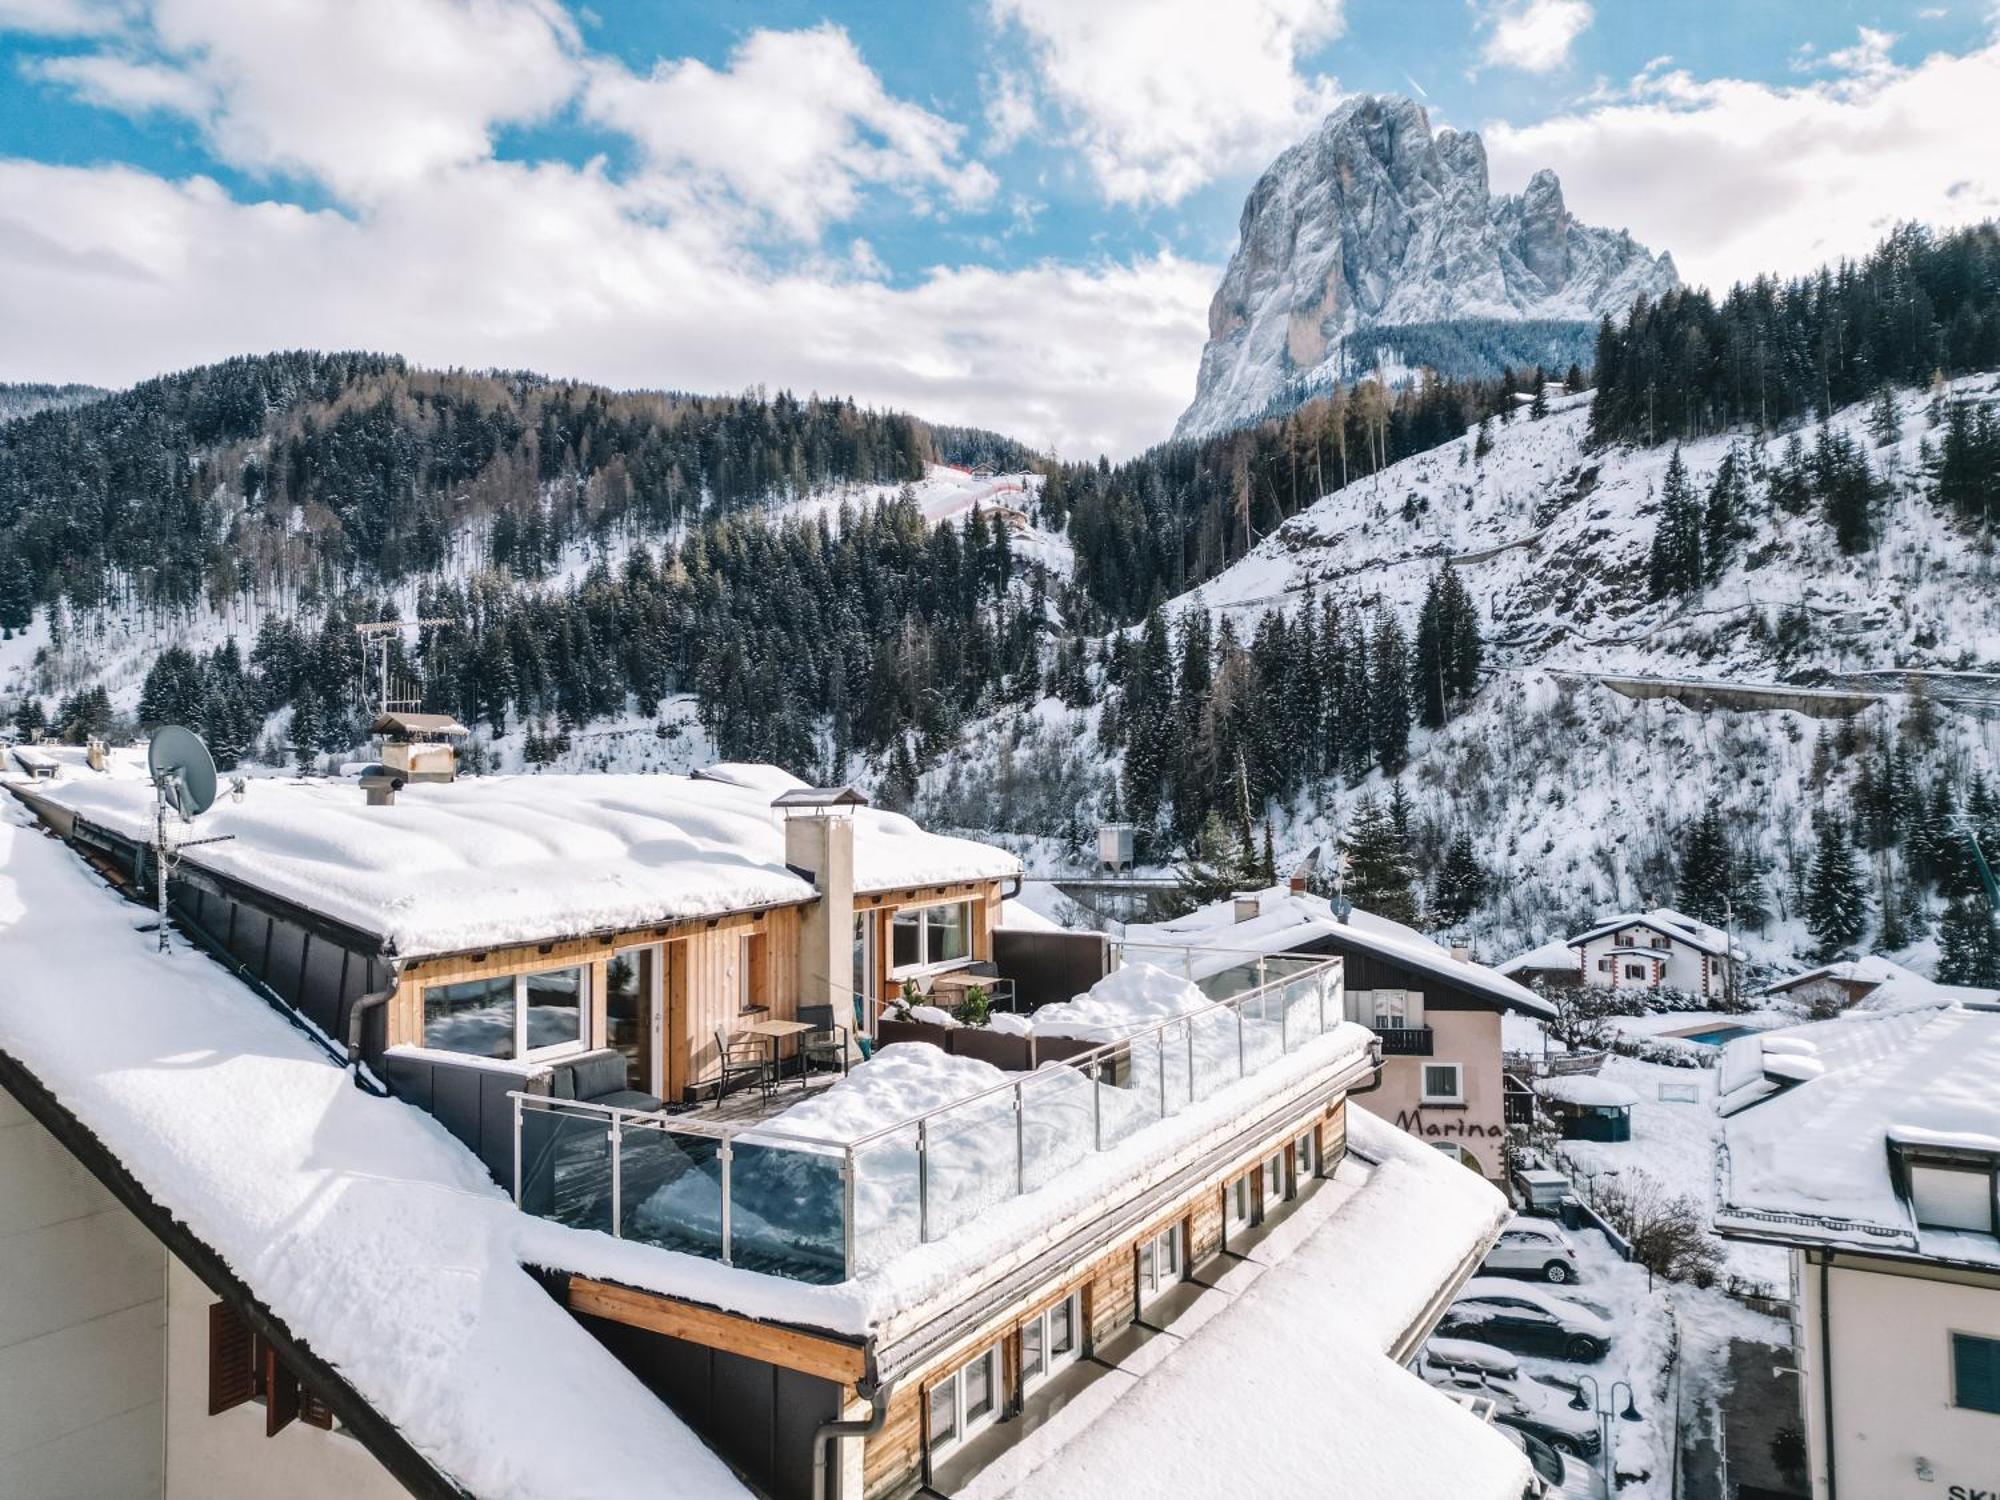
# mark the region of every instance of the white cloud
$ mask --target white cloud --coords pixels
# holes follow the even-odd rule
[[[203,82],[186,71],[154,63],[136,61],[106,53],[66,55],[37,60],[23,68],[28,76],[66,88],[86,103],[137,115],[159,110],[202,118],[216,106],[215,95]]]
[[[976,207],[991,198],[997,184],[984,165],[960,161],[961,126],[888,93],[843,29],[824,24],[806,31],[755,31],[736,49],[722,72],[693,59],[665,62],[643,78],[608,60],[593,63],[583,103],[587,116],[639,143],[667,204],[682,200],[690,185],[712,198],[718,191],[803,239],[815,238],[826,223],[852,214],[864,184],[886,184],[922,202],[929,191],[941,192],[956,208]]]
[[[840,264],[771,272],[673,220],[659,221],[643,189],[613,181],[602,168],[487,161],[435,171],[421,185],[384,194],[363,214],[236,201],[205,178],[173,182],[130,168],[73,168],[0,161],[0,379],[82,379],[112,384],[249,350],[302,346],[391,348],[423,363],[533,368],[616,384],[734,391],[758,383],[844,394],[938,419],[986,425],[1071,454],[1127,453],[1163,437],[1190,396],[1217,268],[1161,255],[1125,264],[936,268],[906,288],[877,281],[865,247]]]
[[[1496,185],[1520,186],[1536,167],[1553,167],[1561,176],[1569,205],[1586,222],[1625,226],[1651,247],[1671,251],[1685,278],[1718,289],[1761,272],[1799,273],[1832,258],[1864,252],[1900,219],[1950,226],[2000,214],[2000,156],[1983,146],[2000,130],[2000,43],[1965,56],[1936,55],[1910,68],[1873,68],[1793,88],[1733,79],[1701,81],[1679,70],[1646,72],[1618,97],[1522,129],[1498,124],[1484,130]]]
[[[995,22],[1020,28],[1044,95],[1060,109],[1105,197],[1117,203],[1175,203],[1222,172],[1263,166],[1279,150],[1301,137],[1334,103],[1338,94],[1331,80],[1301,76],[1298,57],[1340,34],[1341,0],[1091,0],[989,0]]]
[[[135,5],[106,51],[46,66],[43,75],[70,85],[88,100],[130,110],[176,108],[199,121],[219,159],[244,169],[294,172],[318,180],[350,201],[363,201],[438,168],[487,157],[495,126],[541,119],[572,95],[579,75],[574,24],[554,0],[350,0],[339,6],[282,4],[269,0],[153,0],[141,9]]]
[[[1003,68],[989,80],[985,105],[989,149],[997,153],[1004,152],[1035,133],[1039,124],[1039,113],[1032,83],[1018,72]]]
[[[0,0],[0,31],[13,30],[48,36],[87,36],[115,29],[121,23],[123,7],[119,0]]]
[[[1595,14],[1589,0],[1506,0],[1482,16],[1482,25],[1488,29],[1480,57],[1485,64],[1544,74],[1568,64],[1573,43],[1592,23]]]

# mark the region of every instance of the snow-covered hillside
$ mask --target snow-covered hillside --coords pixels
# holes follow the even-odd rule
[[[1491,878],[1488,900],[1462,933],[1490,961],[1560,933],[1604,911],[1671,900],[1678,842],[1711,796],[1720,799],[1735,842],[1763,862],[1772,923],[1745,936],[1755,957],[1778,963],[1808,948],[1793,885],[1810,854],[1812,813],[1825,804],[1845,811],[1856,768],[1837,756],[1824,768],[1821,736],[1885,742],[1909,710],[1904,671],[1924,671],[1938,722],[1931,763],[1991,776],[2000,763],[2000,699],[2000,584],[1991,550],[1928,499],[1921,470],[1938,392],[1898,393],[1899,441],[1877,445],[1866,406],[1835,413],[1833,432],[1851,436],[1889,486],[1874,547],[1847,557],[1817,508],[1792,516],[1769,502],[1766,471],[1783,465],[1790,437],[1716,436],[1679,449],[1696,494],[1703,496],[1732,445],[1751,470],[1744,539],[1712,585],[1686,598],[1650,599],[1647,560],[1671,448],[1587,450],[1588,397],[1558,400],[1546,419],[1494,424],[1483,456],[1477,431],[1319,500],[1165,613],[1204,606],[1247,641],[1264,610],[1294,610],[1312,593],[1397,612],[1407,629],[1433,576],[1448,562],[1459,571],[1479,611],[1488,671],[1474,701],[1443,730],[1416,734],[1402,784],[1414,803],[1420,848],[1467,828]],[[1000,799],[977,791],[1004,783],[1015,806],[1029,805],[1028,766],[1080,801],[1079,824],[1108,792],[1118,759],[1096,746],[1097,706],[1069,711],[1050,700],[1037,711],[972,727],[961,755],[925,783],[940,811],[972,810]],[[1332,784],[1273,815],[1281,869],[1339,836],[1358,796],[1386,790],[1379,770],[1357,787]],[[1760,706],[1770,695],[1730,693],[1731,684],[1856,683],[1860,710],[1847,730],[1826,716],[1849,703],[1806,701],[1816,714]],[[1991,375],[1959,382],[1943,396],[2000,394]],[[1910,956],[1925,967],[1935,948],[1919,941]],[[1810,452],[1815,427],[1796,435]]]

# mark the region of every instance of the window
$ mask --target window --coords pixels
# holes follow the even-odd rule
[[[1075,1362],[1081,1353],[1080,1297],[1073,1293],[1021,1324],[1022,1390],[1027,1392]]]
[[[1143,1307],[1155,1300],[1181,1279],[1181,1226],[1176,1223],[1142,1243],[1137,1250],[1137,1278],[1139,1303]]]
[[[1953,1366],[1952,1381],[1952,1405],[1961,1409],[2000,1414],[2000,1339],[1955,1332],[1951,1334]]]
[[[1265,1160],[1260,1169],[1263,1186],[1263,1197],[1267,1212],[1283,1201],[1286,1196],[1284,1153],[1280,1152]]]
[[[1607,956],[1599,959],[1597,965],[1599,972],[1608,974],[1612,972],[1613,968],[1613,960]]]
[[[971,936],[973,929],[973,902],[963,901],[943,905],[896,910],[892,920],[891,957],[892,971],[897,974],[961,963],[971,957]]]
[[[1374,1006],[1374,1029],[1398,1029],[1406,1024],[1408,995],[1406,990],[1377,990],[1373,992]]]
[[[1639,981],[1643,982],[1648,978],[1648,968],[1642,963],[1627,963],[1624,968],[1624,977],[1628,980]]]
[[[492,977],[424,988],[424,1045],[444,1051],[500,1059],[516,1059],[579,1050],[586,1044],[588,989],[585,969],[574,968],[524,975]]]
[[[1252,1204],[1253,1190],[1251,1174],[1246,1173],[1230,1182],[1225,1186],[1225,1231],[1230,1231],[1248,1226],[1252,1218]]]
[[[1912,1205],[1918,1224],[1923,1227],[1967,1230],[1990,1234],[1995,1232],[1995,1179],[1992,1169],[1975,1165],[1911,1162],[1909,1171]]]
[[[1305,1182],[1313,1176],[1317,1165],[1317,1132],[1309,1131],[1294,1140],[1292,1151],[1293,1159],[1293,1175],[1295,1184]]]
[[[1668,938],[1655,936],[1650,941],[1650,946],[1656,950],[1667,951],[1670,947],[1670,942]]]
[[[1463,1103],[1461,1065],[1453,1063],[1443,1064],[1425,1064],[1422,1075],[1422,1101],[1428,1103]]]
[[[740,941],[737,968],[738,1010],[745,1013],[769,1007],[768,964],[768,935],[762,931],[745,935]]]
[[[956,1449],[995,1420],[1000,1406],[998,1346],[990,1346],[954,1372],[930,1386],[928,1404],[930,1424],[929,1451],[934,1460]]]

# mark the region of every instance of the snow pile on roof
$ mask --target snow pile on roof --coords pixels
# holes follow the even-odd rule
[[[1096,982],[1090,990],[1068,1001],[1041,1005],[1030,1020],[1035,1034],[1110,1042],[1139,1030],[1208,1007],[1215,1002],[1190,981],[1145,962],[1134,962],[1123,966]]]
[[[1767,993],[1788,993],[1820,980],[1867,987],[1852,1008],[1880,1012],[1955,1004],[2000,1004],[2000,990],[1942,984],[1880,955],[1871,954],[1810,969],[1773,984]]]
[[[1638,1101],[1637,1093],[1623,1085],[1586,1075],[1567,1075],[1538,1080],[1534,1087],[1543,1098],[1579,1107],[1610,1108],[1634,1106]]]
[[[218,1254],[268,1308],[445,1473],[480,1497],[622,1497],[656,1488],[660,1474],[673,1474],[677,1495],[742,1497],[746,1492],[723,1464],[521,1269],[520,1215],[457,1141],[412,1107],[366,1094],[284,1021],[206,960],[185,951],[163,959],[133,926],[141,913],[109,893],[62,846],[27,829],[25,812],[0,798],[0,1044],[107,1146],[151,1196]]]
[[[1304,1495],[1519,1500],[1530,1478],[1522,1454],[1487,1424],[1388,1358],[1449,1280],[1487,1244],[1509,1213],[1501,1196],[1477,1176],[1358,1109],[1349,1111],[1347,1128],[1355,1155],[1376,1160],[1364,1181],[1266,1271],[1106,1409],[1073,1426],[1065,1441],[1026,1444],[1014,1466],[989,1469],[966,1493],[974,1498],[1010,1493],[1027,1500],[1066,1500],[1079,1495]],[[1304,1204],[1287,1230],[1356,1176],[1351,1159],[1336,1181]]]
[[[1579,971],[1579,957],[1566,938],[1557,938],[1509,958],[1496,966],[1496,971],[1504,976],[1549,972],[1565,972],[1575,976]]]
[[[353,782],[252,779],[240,804],[224,796],[190,833],[229,840],[189,849],[183,858],[383,939],[404,958],[537,941],[815,898],[813,884],[787,868],[781,815],[769,805],[777,794],[804,785],[774,767],[725,765],[696,775],[539,775],[486,777],[404,787],[393,806],[369,807]],[[871,891],[1016,876],[1021,866],[1013,854],[972,841],[930,834],[899,814],[860,808],[853,817],[856,890]],[[129,838],[150,839],[153,795],[141,781],[87,775],[46,789],[48,799]]]
[[[1318,941],[1364,950],[1490,996],[1505,1007],[1537,1015],[1553,1015],[1553,1007],[1539,995],[1486,966],[1454,957],[1448,950],[1407,926],[1357,908],[1341,921],[1326,898],[1274,887],[1256,893],[1260,913],[1248,921],[1235,921],[1234,899],[1220,901],[1164,923],[1128,925],[1123,936],[1128,953],[1154,946],[1164,950],[1211,949],[1213,954],[1193,958],[1191,977],[1198,978],[1244,963],[1249,956],[1311,949]],[[1152,956],[1154,961],[1180,968],[1179,952]]]
[[[1880,1014],[1853,1012],[1778,1035],[1741,1038],[1726,1050],[1734,1067],[1747,1069],[1750,1051],[1761,1044],[1762,1068],[1784,1067],[1795,1077],[1817,1066],[1818,1073],[1735,1111],[1724,1125],[1727,1169],[1717,1223],[1772,1232],[1758,1215],[1783,1214],[1823,1221],[1818,1227],[1791,1225],[1785,1231],[1810,1241],[1829,1239],[1879,1248],[1927,1249],[1939,1231],[1916,1231],[1891,1177],[1887,1143],[1893,1131],[2000,1137],[2000,1014],[1951,1006]],[[2000,1239],[1954,1234],[1952,1256],[2000,1266]]]

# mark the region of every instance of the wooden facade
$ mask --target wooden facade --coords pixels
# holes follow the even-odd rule
[[[402,967],[388,1011],[387,1045],[422,1047],[424,1035],[424,991],[431,986],[577,966],[589,968],[591,1046],[603,1045],[606,1035],[607,964],[616,953],[659,944],[663,958],[662,1097],[679,1100],[712,1083],[718,1075],[717,1032],[732,1034],[755,1021],[795,1019],[798,1006],[816,1001],[800,993],[801,948],[808,902],[571,939],[415,960]],[[855,895],[856,916],[875,924],[876,994],[892,998],[890,923],[896,911],[962,900],[972,901],[971,960],[990,960],[1003,890],[1000,881],[981,881]]]

